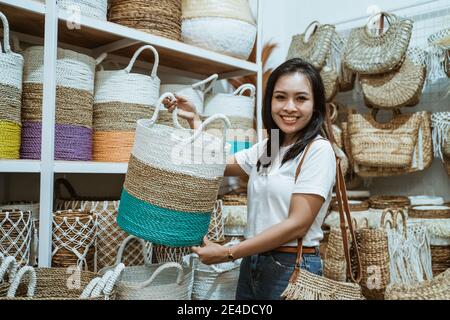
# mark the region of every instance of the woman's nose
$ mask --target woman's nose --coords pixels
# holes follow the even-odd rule
[[[289,99],[284,106],[283,110],[284,109],[286,111],[294,111],[296,108],[295,102],[293,100]]]

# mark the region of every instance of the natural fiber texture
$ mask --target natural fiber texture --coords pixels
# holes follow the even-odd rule
[[[157,206],[177,211],[200,212],[198,213],[211,212],[214,207],[217,196],[217,191],[221,183],[221,179],[207,180],[198,178],[183,174],[174,173],[163,170],[147,165],[132,155],[129,162],[128,169],[128,173],[125,180],[124,187],[130,195]]]
[[[0,121],[0,159],[19,159],[19,155],[21,140],[21,126],[13,122],[7,121]]]
[[[93,95],[87,91],[77,89],[58,86],[56,90],[56,99],[57,103],[56,114],[56,124],[78,125],[88,128],[92,128],[93,99]],[[25,83],[23,87],[23,102],[22,115],[23,121],[36,122],[42,122],[43,84]]]
[[[55,130],[55,160],[69,160],[90,161],[92,158],[92,130],[84,127],[68,125],[61,125],[57,124]],[[21,159],[41,159],[41,142],[42,124],[39,122],[24,122],[22,129],[22,140],[20,152]]]
[[[356,73],[351,70],[347,68],[343,62],[341,62],[340,75],[339,73],[338,84],[338,91],[341,92],[345,92],[353,90],[355,83],[356,77]]]
[[[245,60],[249,58],[256,40],[257,30],[256,25],[239,20],[226,18],[208,17],[203,18],[198,18],[183,20],[182,25],[182,41],[191,45],[234,57]]]
[[[173,118],[172,119],[172,114],[166,110],[160,110],[159,114],[160,114],[158,119],[157,124],[163,125],[171,127],[174,127]],[[190,129],[189,123],[184,119],[178,119],[179,123],[183,128]]]
[[[368,201],[349,201],[349,206],[350,212],[356,212],[367,211],[369,207],[369,205]],[[332,211],[338,211],[338,205],[336,201],[332,203],[331,208]]]
[[[343,282],[347,281],[347,273],[344,252],[342,236],[340,229],[336,228],[331,228],[328,238],[327,244],[327,248],[323,264],[323,275],[327,278],[337,281],[341,281]],[[348,237],[349,241],[351,239]]]
[[[336,95],[338,91],[338,74],[333,69],[326,67],[321,70],[320,74],[324,84],[325,88],[325,93],[326,101],[328,102],[333,100]]]
[[[121,132],[134,131],[136,128],[136,124],[137,120],[150,117],[153,113],[153,109],[148,107],[149,106],[134,104],[129,104],[118,102],[109,102],[105,103],[99,103],[94,105],[94,131],[106,132],[115,131]]]
[[[20,125],[21,123],[21,96],[22,94],[21,89],[8,85],[4,85],[0,83],[0,105],[2,106],[0,109],[0,121],[8,121]],[[1,53],[0,58],[1,60]]]
[[[135,132],[120,132],[116,131],[112,132],[107,132],[95,131],[93,134],[93,161],[110,162],[128,162],[130,158],[132,148],[135,136]]]
[[[413,106],[419,103],[426,77],[426,70],[424,66],[416,63],[407,56],[400,69],[378,75],[361,75],[360,78],[366,104],[371,107],[382,109],[389,109],[400,108],[406,106]]]
[[[106,21],[107,19],[107,14],[108,0],[58,0],[58,7],[68,10],[71,12],[81,13],[81,15]]]
[[[438,112],[431,115],[433,143],[434,149],[434,153],[435,157],[444,160],[444,157],[450,157],[450,112]]]
[[[94,265],[95,243],[98,223],[97,222],[97,216],[80,210],[76,211],[69,210],[67,211],[59,211],[53,214],[53,240],[52,265],[59,267],[65,267],[76,266],[85,270],[94,270]]]
[[[325,24],[318,24],[314,30],[312,35],[306,41],[306,32],[309,28],[303,34],[295,35],[293,36],[287,56],[286,60],[289,60],[293,58],[302,58],[313,64],[316,69],[322,69],[330,52],[334,35],[335,37],[335,28],[333,25]]]
[[[222,200],[216,200],[213,212],[212,213],[211,220],[208,231],[208,235],[207,235],[209,240],[214,242],[221,243],[225,241],[224,232],[223,206],[223,204]]]
[[[19,266],[27,265],[30,261],[31,244],[34,234],[34,222],[33,215],[30,211],[2,210],[0,212],[0,253],[6,256],[13,256],[16,260]]]
[[[130,0],[113,0],[110,2],[109,15],[109,21],[113,22],[160,36],[179,41],[181,40],[181,24],[182,4],[181,0]]]
[[[231,124],[230,130],[227,130],[227,135],[226,140],[231,143],[232,142],[242,142],[247,141],[252,144],[256,142],[256,132],[253,128],[254,121],[255,120],[243,117],[229,116]],[[206,132],[207,132],[218,137],[223,137],[223,133],[224,125],[219,122],[214,122],[206,127]],[[203,120],[207,119],[207,117],[202,117]]]
[[[229,206],[243,205],[246,206],[247,204],[247,196],[245,195],[229,194],[227,194],[222,196],[223,202],[224,205]]]
[[[413,155],[418,139],[418,134],[422,119],[422,112],[411,114],[397,115],[388,123],[379,123],[369,114],[364,115],[356,114],[349,115],[348,132],[350,137],[352,156],[355,161],[360,165],[372,167],[393,168],[411,167],[413,160]]]
[[[155,255],[157,264],[161,264],[171,262],[179,263],[182,264],[183,262],[183,257],[189,255],[191,252],[191,247],[169,247],[161,245],[154,245],[153,250],[153,254]]]
[[[416,207],[411,207],[408,211],[409,217],[411,218],[434,219],[450,219],[450,207],[446,206],[414,206]]]
[[[369,198],[369,204],[370,208],[377,209],[383,209],[400,208],[409,207],[410,205],[410,201],[408,197],[400,196],[373,196]]]
[[[413,26],[413,21],[408,19],[402,19],[390,14],[383,14],[387,17],[390,24],[389,29],[383,34],[378,36],[370,35],[366,25],[353,29],[350,34],[344,53],[344,64],[350,69],[361,74],[379,74],[393,70],[401,64],[404,58],[409,45]]]
[[[442,273],[446,270],[450,268],[450,245],[448,246],[431,246],[431,254],[432,264],[433,276],[436,276]]]
[[[235,19],[244,21],[251,24],[255,24],[248,1],[246,0],[229,0],[225,1],[217,0],[183,0],[182,7],[182,20],[188,19],[208,17],[214,17]]]

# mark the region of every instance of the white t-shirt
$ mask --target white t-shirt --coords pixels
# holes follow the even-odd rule
[[[248,239],[281,222],[288,218],[290,203],[292,194],[313,194],[321,196],[325,200],[315,220],[303,240],[303,246],[310,247],[318,246],[323,237],[323,233],[321,228],[332,197],[332,189],[335,183],[336,169],[336,158],[330,142],[323,140],[315,141],[311,146],[303,163],[297,183],[294,183],[296,170],[303,156],[303,152],[280,167],[283,156],[290,147],[281,147],[278,155],[274,160],[266,175],[262,175],[257,172],[257,162],[261,155],[265,152],[267,139],[250,148],[235,154],[237,162],[249,176],[248,189],[248,223],[244,235]],[[297,246],[297,240],[285,245],[290,246]]]

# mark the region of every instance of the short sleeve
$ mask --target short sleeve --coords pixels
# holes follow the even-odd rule
[[[336,161],[335,154],[331,145],[328,141],[322,140],[314,142],[307,154],[302,166],[300,174],[294,187],[293,193],[310,194],[318,195],[326,200],[332,189],[335,183],[336,171]]]
[[[267,138],[265,140],[252,146],[251,148],[238,152],[234,155],[236,159],[236,161],[244,171],[249,177],[253,169],[256,165],[260,157],[265,151],[265,147],[267,143]]]

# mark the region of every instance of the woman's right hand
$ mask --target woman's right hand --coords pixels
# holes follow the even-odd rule
[[[177,107],[178,111],[178,116],[188,121],[189,124],[192,129],[196,129],[202,124],[200,117],[196,111],[195,105],[189,100],[185,97],[181,96],[175,94],[175,100],[171,100],[168,98],[164,99],[163,104],[171,114]]]

